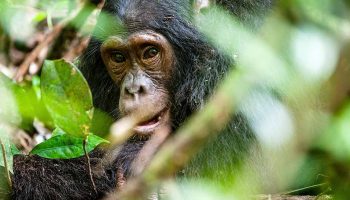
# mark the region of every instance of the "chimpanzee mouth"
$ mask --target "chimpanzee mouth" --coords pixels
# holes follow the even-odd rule
[[[166,114],[168,110],[168,108],[166,107],[164,108],[152,117],[138,124],[134,129],[138,134],[149,134],[153,132],[157,126],[161,124],[162,120],[163,121]]]

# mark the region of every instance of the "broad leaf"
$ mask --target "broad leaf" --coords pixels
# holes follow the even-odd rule
[[[84,155],[83,143],[84,139],[80,137],[76,137],[68,134],[64,134],[60,133],[60,134],[55,136],[44,142],[37,145],[31,152],[31,154],[35,154],[45,158],[54,159],[67,159],[79,157]],[[108,141],[90,133],[87,137],[87,144],[86,149],[88,153],[101,143],[108,143]]]
[[[88,134],[91,122],[93,109],[92,96],[86,81],[79,71],[74,65],[63,60],[58,60],[54,61],[45,61],[43,71],[42,70],[41,83],[42,97],[53,119],[56,126],[61,128],[67,133],[79,137],[83,137]]]

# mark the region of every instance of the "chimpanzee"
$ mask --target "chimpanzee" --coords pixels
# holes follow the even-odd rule
[[[164,127],[170,127],[172,133],[193,113],[202,107],[217,85],[224,77],[235,61],[210,43],[207,39],[196,27],[194,19],[193,1],[187,0],[106,0],[102,12],[108,16],[113,21],[99,21],[89,44],[85,52],[81,57],[79,67],[90,85],[94,99],[95,106],[110,114],[116,119],[135,114],[142,114],[144,121],[134,128],[135,135],[125,143],[112,163],[107,167],[103,168],[99,176],[94,176],[97,192],[94,192],[87,174],[83,158],[67,160],[50,160],[39,158],[35,156],[15,160],[14,188],[13,199],[95,199],[100,198],[118,185],[117,176],[127,178],[132,175],[131,166],[132,162],[152,134]],[[232,121],[218,137],[209,143],[199,155],[191,161],[188,166],[179,173],[180,177],[206,176],[225,182],[225,172],[234,173],[234,168],[244,158],[244,154],[249,152],[249,144],[255,141],[244,118],[235,115]],[[216,0],[216,4],[227,9],[242,22],[252,27],[256,26],[259,20],[272,4],[270,0]],[[97,152],[91,153],[92,167],[96,167],[101,160],[103,152]]]

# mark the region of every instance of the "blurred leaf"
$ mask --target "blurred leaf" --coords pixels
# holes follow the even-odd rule
[[[95,6],[91,6],[91,4],[85,4],[83,7],[70,23],[70,25],[74,26],[76,29],[80,29],[85,23],[87,19],[90,15],[95,9],[96,8]]]
[[[264,87],[270,87],[278,89],[283,89],[284,86],[290,75],[288,71],[287,63],[279,57],[279,55],[264,41],[258,35],[254,34],[237,21],[238,20],[221,9],[217,8],[214,8],[209,12],[199,16],[197,20],[197,24],[199,29],[208,39],[215,46],[222,52],[231,57],[231,59],[235,60],[234,68],[241,68],[247,71],[247,75],[250,76],[251,82],[255,82],[258,84],[264,85]]]
[[[320,139],[318,144],[321,148],[326,150],[332,154],[336,159],[344,161],[350,162],[350,104],[348,103],[346,107],[343,109],[339,115],[335,117],[333,122],[327,131]]]
[[[75,137],[71,135],[67,134],[62,134],[62,131],[57,131],[55,136],[44,142],[36,146],[31,152],[31,154],[36,154],[42,157],[52,159],[67,159],[79,157],[84,155],[83,143],[84,139],[80,137]],[[86,149],[88,153],[101,143],[108,143],[108,141],[90,133],[87,137],[87,147]]]
[[[121,20],[112,15],[102,12],[101,12],[98,18],[98,20],[95,28],[93,32],[93,36],[102,41],[106,40],[109,36],[118,34],[125,33],[126,29],[123,24]]]
[[[36,93],[40,92],[40,88],[31,87],[28,83],[24,83],[20,86],[15,83],[10,79],[1,73],[0,74],[0,93],[3,96],[0,100],[0,120],[9,124],[22,128],[22,129],[31,131],[34,118],[38,118],[40,121],[44,122],[47,127],[52,127],[52,120],[41,100]],[[35,77],[33,80],[35,85]]]
[[[7,4],[9,5],[2,7],[4,8],[0,8],[1,11],[0,16],[0,22],[2,19],[2,23],[3,27],[6,31],[11,37],[14,41],[18,41],[25,42],[29,40],[33,37],[33,35],[35,32],[35,27],[38,23],[33,20],[37,14],[38,10],[32,7],[27,6],[23,6],[23,4]]]
[[[7,15],[8,5],[7,1],[1,1],[0,6],[0,11],[1,9],[0,16],[0,26],[1,28],[6,30],[6,25],[7,23],[5,19],[6,19]]]
[[[15,88],[15,92],[17,103],[22,119],[21,128],[25,129],[26,130],[31,130],[34,118],[37,118],[44,123],[48,127],[52,127],[52,120],[46,108],[41,99],[38,98],[34,87],[33,87],[27,83],[25,85],[21,86],[16,85]]]
[[[22,153],[18,148],[17,150],[16,144],[15,146],[12,142],[10,148],[11,146],[11,154],[13,155],[22,154]]]
[[[16,103],[16,97],[14,93],[15,87],[16,87],[12,80],[5,76],[4,74],[0,73],[0,92],[1,96],[0,101],[0,121],[14,125],[19,125],[21,121],[21,117],[19,113],[18,107]]]
[[[40,77],[39,77],[35,75],[32,77],[32,87],[38,99],[41,99],[41,94],[40,81]]]
[[[98,109],[94,109],[94,114],[91,127],[91,132],[95,133],[97,135],[102,136],[100,137],[106,136],[109,132],[109,130],[114,121],[115,120],[106,113]]]
[[[0,129],[0,140],[3,145],[4,145],[5,149],[5,155],[6,157],[8,170],[12,173],[13,173],[13,155],[20,154],[22,153],[16,148],[14,144],[12,144],[8,136],[4,131]],[[5,167],[3,156],[2,148],[0,148],[0,166],[4,166]]]
[[[46,0],[39,0],[38,3],[38,8],[39,8],[48,12],[51,14],[53,18],[63,18],[68,17],[72,10],[77,8],[77,1],[75,0],[62,0],[58,1]]]
[[[35,18],[34,16],[33,21],[37,23],[38,22],[40,22],[46,19],[47,15],[46,13],[41,11],[41,12],[36,13]]]
[[[63,60],[58,60],[54,61],[45,61],[42,73],[41,87],[43,100],[53,119],[56,126],[61,128],[67,133],[79,137],[83,137],[89,133],[90,124],[91,124],[93,110],[92,97],[88,84],[81,73],[74,65]]]
[[[180,199],[187,200],[214,200],[212,199],[221,200],[225,200],[246,199],[253,199],[245,196],[239,196],[242,194],[236,194],[236,192],[232,191],[227,192],[223,190],[216,185],[211,182],[207,180],[190,179],[180,183],[181,186],[173,182],[166,182],[167,194],[167,199],[172,200],[176,200]]]
[[[36,76],[33,76],[31,86],[29,85],[25,88],[27,99],[26,104],[23,105],[23,108],[31,107],[32,108],[30,112],[31,112],[30,116],[32,121],[35,118],[39,119],[40,121],[44,123],[46,127],[53,127],[53,120],[44,104],[43,100],[42,100],[40,84],[40,77]]]
[[[7,172],[6,172],[5,168],[0,166],[0,178],[1,176],[0,181],[0,200],[10,200],[11,194],[11,189],[6,178],[5,177],[7,176]]]

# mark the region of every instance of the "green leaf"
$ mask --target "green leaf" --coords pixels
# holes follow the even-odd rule
[[[56,126],[59,127],[67,133],[79,137],[83,137],[89,134],[89,130],[92,118],[93,111],[92,96],[88,84],[81,73],[74,65],[63,60],[56,60],[54,61],[45,61],[41,79],[41,85],[42,97],[47,108],[53,119]]]
[[[41,94],[40,81],[41,81],[39,76],[35,75],[32,78],[32,87],[34,91],[37,98],[40,99],[41,99]]]
[[[349,121],[350,117],[350,103],[348,103],[339,113],[338,115],[333,117],[331,124],[326,131],[318,140],[316,146],[327,151],[332,154],[334,158],[345,161],[350,161],[350,125]]]
[[[34,20],[32,21],[37,23],[42,21],[46,19],[47,15],[47,13],[42,11],[39,12],[38,11],[33,19]]]
[[[19,125],[21,123],[22,119],[20,115],[18,106],[16,103],[16,98],[15,89],[16,85],[6,76],[0,72],[0,92],[1,96],[0,101],[0,121],[4,123],[4,122],[15,126]]]
[[[4,131],[0,129],[0,145],[2,145],[3,145],[5,149],[5,153],[7,164],[8,169],[12,174],[13,172],[13,155],[20,154],[22,153],[16,148],[14,144],[12,144],[8,136]],[[5,166],[4,157],[4,154],[2,150],[2,147],[0,146],[0,166],[6,167]]]
[[[57,128],[52,132],[52,136],[50,137],[54,137],[54,136],[66,134],[62,129],[58,128]]]
[[[83,143],[84,139],[80,137],[76,137],[68,134],[60,134],[62,135],[57,135],[44,142],[37,145],[31,152],[31,154],[35,154],[45,158],[54,159],[67,159],[79,157],[84,155]],[[89,134],[87,137],[87,144],[86,149],[88,153],[101,143],[109,143],[108,141],[101,138],[93,134]]]
[[[19,127],[25,130],[32,131],[32,126],[34,118],[36,118],[45,123],[49,127],[51,127],[53,123],[51,118],[47,110],[40,99],[36,94],[36,89],[28,84],[24,83],[21,86],[16,84],[10,79],[1,73],[0,74],[0,92],[1,96],[0,101],[0,121],[4,122],[13,126]],[[35,81],[33,81],[33,84],[37,84]]]
[[[11,150],[11,154],[14,155],[22,154],[23,153],[19,150],[17,148],[12,142],[10,146]]]
[[[99,136],[103,137],[108,135],[109,131],[110,128],[114,121],[113,118],[103,111],[98,109],[94,109],[94,113],[91,126],[91,132],[92,132]]]

